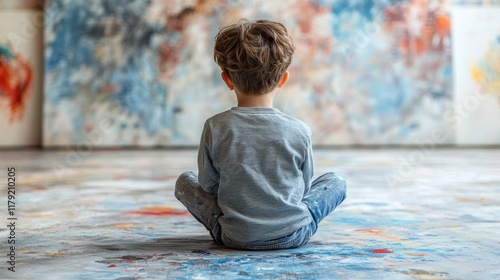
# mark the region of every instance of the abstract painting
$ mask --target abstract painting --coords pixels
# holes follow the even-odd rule
[[[42,21],[38,22],[41,17],[41,12],[29,11],[0,11],[0,135],[0,147],[21,146],[35,146],[40,145],[41,134],[42,86],[42,52],[39,47],[42,43]]]
[[[455,109],[453,114],[449,116],[450,122],[456,127],[457,135],[457,144],[475,145],[500,144],[500,97],[500,8],[466,7],[457,7],[452,9],[453,23],[453,49],[455,76],[454,80],[455,96]]]
[[[344,144],[413,144],[432,138],[436,131],[441,133],[435,143],[452,143],[454,135],[444,121],[443,113],[452,109],[450,37],[450,22],[448,12],[444,5],[419,1],[398,1],[397,5],[382,1],[355,1],[333,0],[318,1],[298,0],[287,2],[256,0],[173,1],[155,0],[137,0],[124,2],[113,0],[82,1],[49,0],[46,8],[44,146],[78,145],[115,146],[166,146],[197,145],[204,121],[209,117],[235,105],[235,99],[220,80],[220,70],[213,60],[213,39],[219,28],[239,18],[263,18],[277,20],[284,23],[295,40],[296,50],[290,70],[291,78],[285,87],[279,92],[275,102],[277,108],[308,123],[312,128],[315,144],[327,145]]]

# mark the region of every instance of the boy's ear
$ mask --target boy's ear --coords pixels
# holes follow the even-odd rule
[[[234,90],[234,88],[235,88],[233,84],[226,73],[224,72],[222,72],[221,75],[222,79],[230,90]]]
[[[290,72],[286,71],[281,78],[277,86],[277,88],[282,88],[286,83],[289,77],[289,73]]]

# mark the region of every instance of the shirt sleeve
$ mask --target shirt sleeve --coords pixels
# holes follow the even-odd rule
[[[312,178],[314,175],[314,170],[313,153],[311,137],[311,133],[309,131],[307,142],[305,159],[302,165],[302,169],[303,177],[305,185],[304,190],[304,195],[305,195],[309,192],[311,185]]]
[[[218,190],[220,176],[219,174],[213,165],[213,159],[211,154],[212,138],[210,128],[208,124],[209,123],[205,123],[201,138],[199,150],[198,155],[198,167],[199,171],[198,178],[200,184],[203,190],[209,193],[213,194],[217,194]]]

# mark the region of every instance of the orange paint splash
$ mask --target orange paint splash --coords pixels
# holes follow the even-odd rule
[[[112,227],[116,228],[129,228],[134,226],[134,224],[117,224]]]
[[[487,200],[487,198],[462,198],[458,197],[457,199],[456,197],[456,201],[461,202],[486,202]]]
[[[366,228],[364,229],[357,229],[353,231],[365,234],[372,235],[373,235],[377,237],[378,238],[391,240],[396,241],[401,241],[401,238],[396,236],[387,235],[387,230],[382,229]]]
[[[190,212],[186,211],[182,211],[176,210],[172,207],[166,206],[149,206],[151,207],[147,207],[141,208],[143,209],[128,211],[124,213],[127,214],[133,214],[149,216],[188,216]]]
[[[401,7],[389,8],[384,10],[385,19],[384,23],[384,27],[390,31],[395,29],[400,31],[398,37],[397,46],[403,55],[407,56],[407,63],[412,63],[413,57],[417,57],[422,55],[429,51],[435,51],[442,52],[445,48],[445,41],[450,35],[450,17],[446,14],[437,14],[431,9],[426,9],[427,4],[423,4],[418,2],[411,2],[407,7]],[[414,11],[417,12],[417,20],[423,22],[422,26],[418,31],[412,28],[415,17]]]
[[[372,234],[379,234],[383,232],[383,230],[377,229],[368,228],[366,229],[358,229],[354,231],[357,232]]]
[[[8,99],[10,114],[9,122],[12,124],[16,117],[21,118],[24,107],[24,104],[30,92],[33,77],[33,73],[31,65],[23,59],[20,55],[16,54],[10,57],[4,53],[0,53],[0,96],[6,97]]]
[[[436,30],[440,36],[444,36],[448,35],[450,31],[450,27],[451,25],[449,17],[446,15],[441,15],[436,18],[436,24],[435,22]]]

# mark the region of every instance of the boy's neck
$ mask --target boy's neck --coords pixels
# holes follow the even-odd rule
[[[273,102],[275,94],[275,90],[271,92],[266,94],[260,95],[245,95],[240,93],[236,93],[236,95],[238,102],[238,107],[264,107],[273,108]]]

